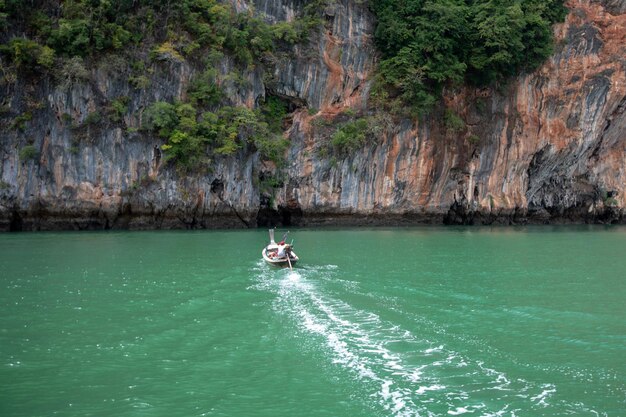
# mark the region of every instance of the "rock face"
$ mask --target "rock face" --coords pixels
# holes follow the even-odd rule
[[[163,161],[159,139],[136,134],[143,110],[153,101],[183,98],[188,81],[197,69],[183,61],[154,63],[150,87],[140,90],[131,87],[122,65],[109,62],[91,70],[90,80],[58,85],[43,81],[28,95],[41,100],[24,128],[4,131],[0,136],[0,230],[103,229],[249,227],[271,225],[452,223],[457,224],[500,224],[576,222],[625,223],[626,194],[626,2],[620,0],[570,1],[567,22],[556,26],[556,53],[536,72],[520,76],[506,85],[482,89],[466,89],[445,92],[445,107],[462,118],[466,127],[450,129],[443,123],[444,105],[422,120],[385,121],[384,128],[361,149],[341,158],[322,157],[321,147],[328,142],[329,129],[347,118],[345,109],[371,115],[367,100],[377,57],[371,39],[375,22],[361,1],[342,0],[325,10],[326,28],[276,65],[272,78],[254,69],[242,75],[249,87],[225,86],[233,103],[253,106],[268,91],[293,102],[293,120],[285,135],[291,140],[283,182],[270,192],[261,188],[258,181],[276,170],[248,148],[234,156],[214,161],[211,171],[184,175]],[[106,101],[122,95],[130,97],[127,114],[116,124],[93,123],[89,115]],[[293,19],[303,2],[255,0],[254,11],[273,21]],[[14,92],[26,87],[19,79],[12,85],[2,87],[12,109],[23,107],[23,96]],[[30,142],[37,152],[34,158],[20,158],[19,153]],[[219,69],[226,74],[232,67],[226,58]],[[242,10],[253,6],[239,0],[235,5]]]
[[[316,148],[324,139],[311,131],[312,118],[303,112],[297,115],[290,134],[292,139],[290,179],[280,202],[283,207],[302,209],[305,224],[343,222],[386,224],[425,222],[432,223],[623,222],[624,195],[626,184],[626,85],[625,81],[626,25],[622,2],[582,4],[571,2],[567,22],[557,27],[557,50],[551,60],[535,73],[521,76],[509,85],[501,88],[447,92],[445,101],[467,124],[462,131],[449,131],[441,122],[443,115],[436,112],[420,123],[401,122],[365,149],[333,164],[316,156]],[[329,79],[344,79],[351,62],[363,63],[357,72],[364,81],[373,68],[368,38],[363,35],[372,31],[365,18],[346,26],[360,28],[355,33],[342,30],[345,25],[335,23],[332,30],[343,46],[341,67],[327,66],[333,73]],[[334,114],[344,105],[359,106],[366,101],[368,86],[366,82],[350,91],[344,91],[342,100],[322,100],[322,113]],[[346,5],[339,6],[334,16],[345,16]],[[305,88],[298,96],[307,98],[311,90]],[[352,12],[347,15],[357,19],[362,15]]]

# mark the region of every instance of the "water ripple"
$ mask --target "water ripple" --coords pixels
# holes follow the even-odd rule
[[[362,401],[373,400],[370,406],[381,415],[406,416],[434,416],[444,412],[450,415],[472,414],[486,416],[517,415],[523,410],[534,409],[541,415],[550,415],[549,409],[560,410],[567,408],[591,412],[583,404],[561,404],[554,399],[557,389],[554,384],[532,382],[518,376],[512,376],[487,365],[483,360],[475,360],[449,348],[439,340],[429,340],[382,318],[374,312],[355,308],[349,304],[327,293],[321,283],[332,280],[335,269],[327,266],[289,271],[274,271],[259,263],[255,268],[258,280],[253,286],[257,290],[269,291],[277,295],[273,307],[277,313],[286,315],[294,321],[303,333],[316,338],[326,352],[330,363],[345,370],[360,383]]]

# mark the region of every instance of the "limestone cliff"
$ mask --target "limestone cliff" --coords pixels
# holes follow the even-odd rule
[[[5,130],[0,136],[0,230],[209,227],[253,227],[259,225],[473,223],[625,222],[626,197],[626,0],[570,1],[567,21],[556,26],[557,46],[554,55],[537,71],[493,88],[445,91],[444,103],[420,121],[382,119],[378,136],[370,137],[363,149],[336,158],[321,153],[334,125],[351,117],[350,113],[376,115],[367,101],[377,57],[371,39],[374,22],[362,1],[342,0],[325,10],[326,26],[305,45],[299,45],[275,63],[273,75],[251,70],[241,74],[246,83],[224,85],[233,102],[254,106],[268,91],[292,102],[291,122],[284,134],[290,139],[286,168],[274,188],[263,187],[263,177],[277,174],[276,168],[248,148],[231,157],[215,158],[211,171],[182,175],[163,161],[159,139],[136,133],[143,110],[153,101],[183,98],[190,78],[198,69],[190,64],[174,60],[154,63],[148,74],[151,86],[139,90],[128,83],[128,63],[105,60],[91,68],[88,79],[59,83],[45,80],[32,87],[19,78],[2,89],[11,109],[35,108],[23,129]],[[91,123],[88,116],[103,103],[121,95],[129,97],[128,111],[117,125]],[[256,0],[253,9],[271,21],[290,20],[302,4],[297,0]],[[453,110],[463,121],[463,127],[451,128],[444,123],[444,108]],[[20,159],[19,151],[28,142],[38,150],[34,159]],[[36,105],[23,102],[25,88],[33,89],[28,96],[40,99]],[[219,65],[224,75],[233,68],[227,57]],[[239,11],[252,5],[238,0]]]

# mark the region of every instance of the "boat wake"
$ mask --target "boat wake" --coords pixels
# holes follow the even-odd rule
[[[382,318],[376,313],[356,308],[332,295],[331,291],[324,287],[324,283],[336,281],[337,268],[331,265],[280,271],[271,270],[261,263],[254,268],[259,280],[252,286],[258,290],[268,291],[277,295],[272,306],[277,313],[288,316],[304,335],[313,340],[315,347],[323,351],[328,360],[327,365],[335,366],[358,383],[360,400],[372,409],[373,415],[414,416],[431,416],[472,414],[484,416],[517,416],[523,410],[535,409],[540,415],[550,415],[549,409],[556,404],[556,388],[553,384],[533,383],[518,377],[514,378],[489,366],[482,361],[471,359],[435,340],[427,340]],[[587,409],[589,415],[600,414]]]

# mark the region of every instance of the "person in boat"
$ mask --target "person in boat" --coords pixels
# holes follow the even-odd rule
[[[285,243],[284,241],[281,241],[278,245],[277,255],[276,256],[277,258],[281,258],[285,257],[289,255],[290,249]]]

